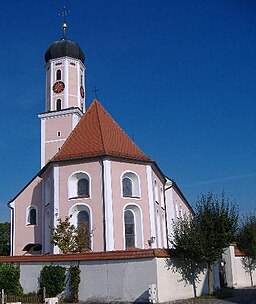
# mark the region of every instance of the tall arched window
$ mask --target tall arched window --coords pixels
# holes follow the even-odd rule
[[[32,206],[30,206],[27,210],[27,225],[37,225],[37,211],[36,207]]]
[[[123,219],[123,225],[124,247],[125,249],[130,248],[144,248],[143,228],[142,227],[143,220],[142,219],[142,212],[140,207],[135,204],[129,204],[124,208]]]
[[[132,210],[128,209],[129,210],[125,210],[124,216],[125,232],[125,247],[128,248],[134,248],[135,246],[135,219],[134,214]]]
[[[78,181],[77,192],[79,197],[83,196],[87,196],[88,198],[89,194],[89,180],[85,178],[80,178]]]
[[[61,71],[59,68],[56,72],[56,80],[61,80]]]
[[[90,249],[90,218],[88,212],[84,210],[83,210],[79,212],[77,218],[78,236],[78,241],[81,249]]]
[[[136,197],[134,198],[140,197],[140,185],[139,178],[136,173],[130,172],[125,172],[122,177],[122,196],[125,197]]]
[[[56,110],[59,111],[60,111],[62,107],[61,100],[62,99],[57,99],[56,104]]]

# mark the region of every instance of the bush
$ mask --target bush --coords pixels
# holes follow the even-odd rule
[[[78,293],[79,289],[80,277],[80,271],[79,266],[71,266],[69,270],[70,279],[69,282],[69,286],[70,294],[69,301],[73,303],[75,303],[79,302]]]
[[[46,296],[49,297],[54,297],[61,293],[65,288],[65,274],[66,270],[64,267],[60,266],[45,266],[42,270],[40,276],[40,290],[42,291],[43,287],[47,288],[46,289]]]
[[[11,295],[16,296],[20,296],[24,293],[23,292],[19,279],[20,281],[20,268],[18,265],[10,264],[0,264],[0,290],[4,288],[5,293]]]

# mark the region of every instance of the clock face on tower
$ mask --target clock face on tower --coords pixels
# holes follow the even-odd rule
[[[64,90],[65,86],[64,82],[60,81],[59,81],[55,82],[55,83],[52,88],[55,93],[60,93]]]

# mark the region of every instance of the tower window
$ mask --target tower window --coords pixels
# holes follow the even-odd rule
[[[62,107],[61,104],[61,99],[57,99],[56,106],[57,111],[60,111]]]
[[[82,87],[83,84],[83,75],[80,75],[80,83]]]
[[[56,73],[56,80],[61,80],[61,71],[59,68]]]
[[[61,132],[59,131],[57,131],[57,136],[60,137],[61,136]]]

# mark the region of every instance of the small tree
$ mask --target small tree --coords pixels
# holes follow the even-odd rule
[[[10,223],[6,222],[4,223],[0,223],[0,256],[8,256],[10,253]]]
[[[184,280],[189,283],[193,285],[194,297],[197,297],[196,284],[199,279],[199,274],[204,270],[201,264],[202,258],[202,251],[203,251],[201,242],[200,233],[197,228],[195,221],[193,217],[190,217],[178,220],[173,226],[173,240],[172,242],[176,251],[177,255],[182,259],[183,263],[179,263],[179,265],[172,267],[181,274]]]
[[[224,249],[230,245],[230,243],[234,241],[237,230],[238,213],[236,208],[225,195],[224,193],[219,197],[210,193],[199,196],[193,219],[182,221],[176,228],[177,231],[174,234],[174,239],[173,243],[175,248],[180,252],[183,259],[188,258],[192,261],[197,263],[201,262],[207,264],[208,276],[208,290],[209,294],[213,293],[213,278],[212,267],[215,262],[220,259]]]
[[[221,256],[225,249],[235,240],[235,236],[237,232],[238,216],[238,211],[234,204],[231,203],[229,198],[225,195],[224,191],[220,196],[214,195],[210,192],[206,195],[201,195],[196,206],[195,219],[197,227],[200,232],[201,244],[203,250],[202,253],[202,261],[207,264],[208,274],[208,290],[211,295],[213,292],[213,279],[212,266]]]
[[[243,259],[243,263],[245,268],[249,273],[251,282],[251,286],[254,286],[252,273],[256,268],[256,215],[254,214],[249,214],[249,215],[245,217],[242,221],[242,225],[240,226],[237,238],[237,244],[239,249],[246,255]]]
[[[72,224],[70,222],[70,217],[65,217],[65,219],[64,220],[58,219],[58,223],[56,227],[57,228],[53,228],[52,237],[52,243],[60,248],[61,252],[65,254],[68,253],[72,253],[88,251],[89,247],[90,235],[86,225],[82,224],[79,228],[77,228]]]

